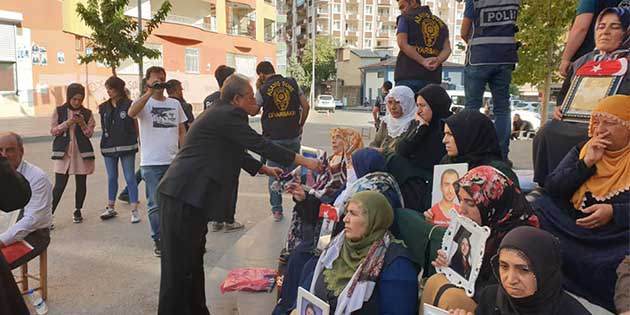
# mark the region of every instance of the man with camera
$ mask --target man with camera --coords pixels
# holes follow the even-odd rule
[[[183,142],[185,131],[184,123],[188,120],[179,102],[175,99],[164,97],[164,90],[167,86],[166,82],[166,71],[161,67],[151,67],[146,70],[145,80],[147,87],[146,92],[131,105],[128,112],[129,116],[138,119],[140,132],[141,158],[140,164],[142,175],[146,183],[145,189],[148,202],[147,208],[151,231],[151,236],[154,242],[154,253],[157,257],[161,256],[159,210],[155,197],[158,184],[176,155],[180,146]]]

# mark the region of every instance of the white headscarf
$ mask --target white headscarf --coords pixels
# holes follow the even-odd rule
[[[399,136],[407,131],[408,127],[415,118],[416,108],[413,91],[408,86],[397,86],[390,90],[390,91],[386,98],[386,101],[392,98],[399,102],[402,108],[403,114],[400,118],[394,118],[391,114],[388,106],[386,115],[383,119],[387,127],[388,135],[394,138]]]

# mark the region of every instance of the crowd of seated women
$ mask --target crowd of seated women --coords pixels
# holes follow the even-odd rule
[[[284,275],[278,303],[273,311],[274,315],[295,313],[298,287],[304,288],[330,305],[330,314],[422,314],[424,303],[458,314],[590,314],[586,307],[616,314],[630,314],[630,96],[616,95],[603,98],[592,111],[586,138],[567,151],[557,165],[545,175],[544,189],[527,199],[520,189],[517,176],[501,155],[495,130],[491,120],[478,111],[466,110],[453,114],[449,111],[451,100],[441,86],[429,85],[415,94],[407,87],[394,87],[386,97],[387,113],[373,141],[365,149],[357,131],[338,127],[330,133],[333,151],[328,160],[328,171],[318,176],[314,187],[305,187],[297,180],[286,189],[293,197],[295,204],[288,245],[283,252]],[[452,184],[460,204],[459,214],[490,230],[472,297],[436,271],[437,267],[453,266],[441,246],[447,227],[433,224],[430,201],[434,165],[467,162],[469,171]],[[607,10],[598,19],[605,22],[620,18],[617,10]],[[322,204],[336,210],[335,221],[327,215],[322,217]],[[464,249],[459,268],[471,268]]]

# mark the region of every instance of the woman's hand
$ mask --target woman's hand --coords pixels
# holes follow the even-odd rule
[[[553,119],[558,121],[562,120],[563,115],[561,110],[561,106],[556,106],[556,107],[553,113]]]
[[[609,223],[613,217],[613,209],[612,205],[608,204],[596,204],[581,210],[584,213],[591,213],[588,216],[577,220],[576,223],[579,226],[588,229],[594,229]]]
[[[447,312],[449,312],[449,314],[458,315],[475,315],[471,312],[467,312],[466,310],[461,309],[457,309],[455,310],[451,309]]]
[[[607,131],[600,134],[596,135],[592,137],[587,149],[586,154],[584,158],[584,162],[589,168],[601,160],[606,149],[606,147],[612,143],[606,139],[611,133]]]
[[[423,213],[425,220],[429,222],[432,222],[434,218],[434,216],[433,212],[429,209]]]
[[[447,254],[444,250],[440,249],[439,251],[438,249],[438,255],[435,261],[432,262],[432,265],[437,268],[438,267],[448,267],[448,261]]]
[[[286,192],[291,194],[296,201],[300,202],[305,200],[306,196],[306,194],[298,179],[298,181],[293,182],[287,187]]]

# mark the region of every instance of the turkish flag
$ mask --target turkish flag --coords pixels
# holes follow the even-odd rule
[[[585,64],[580,68],[576,74],[578,76],[623,76],[626,74],[628,67],[628,62],[626,58],[616,59],[618,60],[594,61],[590,61]]]
[[[334,222],[338,222],[339,220],[337,209],[333,206],[329,204],[322,203],[320,206],[319,217],[322,218],[326,218],[333,221]]]

